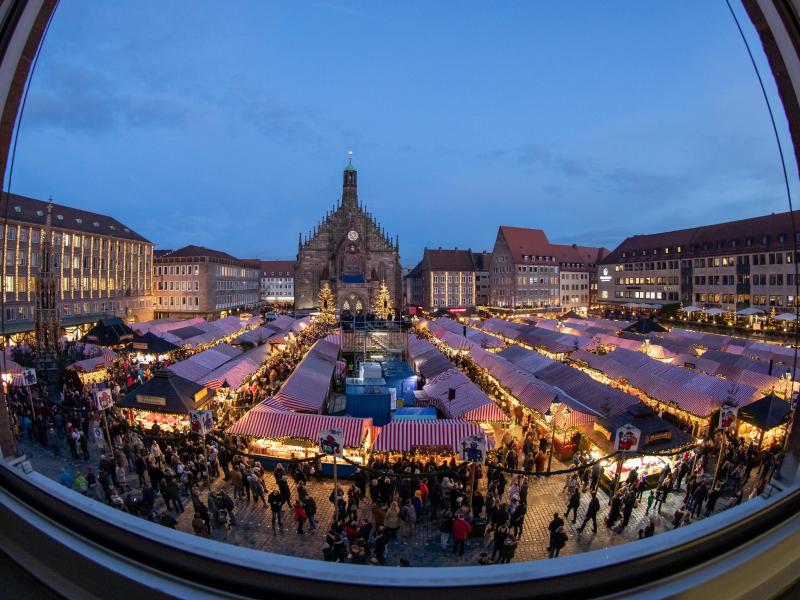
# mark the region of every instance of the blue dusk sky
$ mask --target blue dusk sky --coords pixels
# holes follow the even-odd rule
[[[757,81],[728,9],[722,0],[553,2],[309,1],[101,1],[61,0],[34,76],[20,135],[12,191],[113,215],[164,249],[195,243],[246,257],[294,258],[299,231],[307,232],[339,198],[347,151],[352,150],[359,173],[359,197],[391,236],[400,235],[402,263],[412,267],[426,245],[491,250],[500,224],[543,228],[552,241],[614,247],[628,236],[788,210],[776,147]],[[759,41],[742,7],[734,3],[765,77],[788,151],[790,147],[784,115]],[[793,188],[798,171],[793,161],[788,167]]]

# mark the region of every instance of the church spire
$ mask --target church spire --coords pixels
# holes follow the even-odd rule
[[[343,174],[343,186],[342,203],[345,205],[358,205],[357,190],[357,172],[352,163],[352,150],[348,154],[348,164],[345,168]]]

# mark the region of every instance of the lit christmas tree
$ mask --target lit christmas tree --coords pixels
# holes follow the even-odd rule
[[[319,307],[322,313],[321,317],[324,322],[331,322],[335,321],[335,300],[332,292],[327,282],[325,282],[319,292],[318,299]]]
[[[390,294],[385,282],[382,282],[377,296],[375,300],[373,312],[378,320],[387,320],[393,314],[393,307]]]

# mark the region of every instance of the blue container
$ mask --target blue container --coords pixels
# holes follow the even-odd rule
[[[437,410],[433,407],[404,407],[396,410],[392,418],[393,421],[402,420],[435,420],[437,417]]]
[[[391,397],[387,388],[383,386],[355,385],[347,387],[346,399],[346,414],[353,417],[364,418],[372,418],[375,425],[382,426],[388,423],[391,419]]]

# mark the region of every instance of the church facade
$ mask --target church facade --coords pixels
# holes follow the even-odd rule
[[[399,240],[393,241],[359,201],[357,193],[357,172],[350,162],[343,172],[343,190],[341,200],[314,229],[305,240],[300,235],[295,271],[295,308],[299,310],[318,308],[318,293],[326,281],[329,285],[337,302],[337,309],[355,314],[364,314],[370,312],[382,282],[386,284],[394,305],[392,312],[395,316],[402,308],[401,269],[399,259]]]

